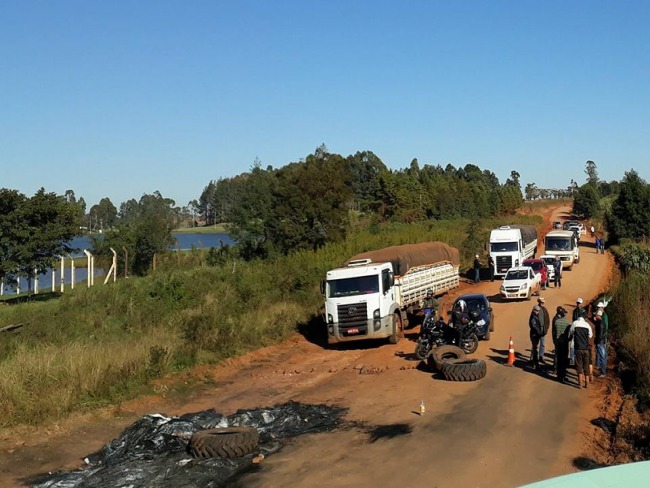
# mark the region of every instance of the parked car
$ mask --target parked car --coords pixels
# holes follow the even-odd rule
[[[541,287],[540,277],[535,273],[531,267],[527,266],[520,266],[509,269],[504,278],[503,283],[500,288],[500,292],[502,299],[519,299],[523,298],[529,300],[534,293],[539,294]]]
[[[543,255],[538,258],[546,263],[547,270],[548,272],[548,278],[549,282],[554,281],[555,277],[555,269],[554,265],[556,258],[555,256],[547,255]]]
[[[477,336],[482,339],[486,340],[490,340],[490,332],[494,331],[494,316],[492,307],[486,295],[482,294],[466,294],[458,297],[455,301],[452,309],[455,309],[459,300],[464,300],[467,306],[468,313],[475,311],[480,315],[477,323]]]
[[[540,275],[540,281],[542,288],[546,288],[549,284],[549,274],[546,262],[541,259],[528,259],[523,262],[523,266],[529,266],[533,269],[536,274]]]
[[[553,229],[562,229],[562,222],[560,221],[554,221],[553,224]]]

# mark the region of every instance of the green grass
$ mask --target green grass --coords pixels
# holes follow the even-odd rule
[[[327,270],[340,265],[347,258],[360,252],[392,245],[439,240],[461,248],[469,220],[423,222],[411,225],[391,224],[356,232],[342,242],[328,245],[316,251],[302,251],[272,260],[247,262],[238,259],[232,249],[194,250],[184,253],[169,252],[160,256],[156,272],[144,278],[131,278],[107,285],[97,284],[91,290],[83,287],[39,301],[17,301],[0,307],[0,325],[27,323],[21,330],[0,336],[0,425],[37,424],[66,416],[71,412],[120,401],[138,394],[155,378],[203,363],[214,363],[285,339],[297,330],[312,334],[322,305],[319,283]],[[540,217],[521,216],[484,221],[485,230],[507,223],[541,223]]]
[[[229,230],[229,225],[226,223],[214,224],[216,225],[206,226],[190,227],[174,229],[173,234],[202,234],[223,233],[227,233]]]

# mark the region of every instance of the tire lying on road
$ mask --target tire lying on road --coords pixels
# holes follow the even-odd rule
[[[259,446],[259,433],[255,428],[247,427],[230,427],[226,428],[218,428],[194,432],[190,438],[189,447],[192,454],[198,458],[209,458],[213,457],[224,458],[235,458],[243,456],[252,452]]]
[[[452,345],[443,345],[433,350],[430,354],[427,363],[430,368],[441,371],[442,363],[448,360],[457,360],[465,358],[466,354],[464,350],[459,347]]]
[[[474,359],[462,358],[443,361],[440,368],[440,371],[447,381],[476,381],[481,379],[486,376],[487,368],[485,361],[478,359]]]

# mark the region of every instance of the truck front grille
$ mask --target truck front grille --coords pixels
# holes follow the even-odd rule
[[[497,272],[501,273],[505,273],[506,271],[512,267],[512,257],[510,256],[497,256],[496,261],[497,268]]]
[[[359,332],[353,335],[367,335],[367,303],[355,303],[357,304],[342,305],[338,305],[337,309],[339,322],[339,330],[342,335],[347,335],[347,330],[351,328],[356,328]]]

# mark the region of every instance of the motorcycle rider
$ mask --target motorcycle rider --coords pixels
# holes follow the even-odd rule
[[[463,335],[463,330],[470,320],[466,302],[463,300],[459,300],[456,304],[452,313],[452,318],[450,325],[452,332],[451,336],[453,337],[459,347],[462,343]]]
[[[427,308],[429,310],[428,314],[432,314],[433,317],[436,317],[439,304],[437,300],[434,296],[432,289],[427,289],[425,298],[422,301],[422,308],[426,313]]]

